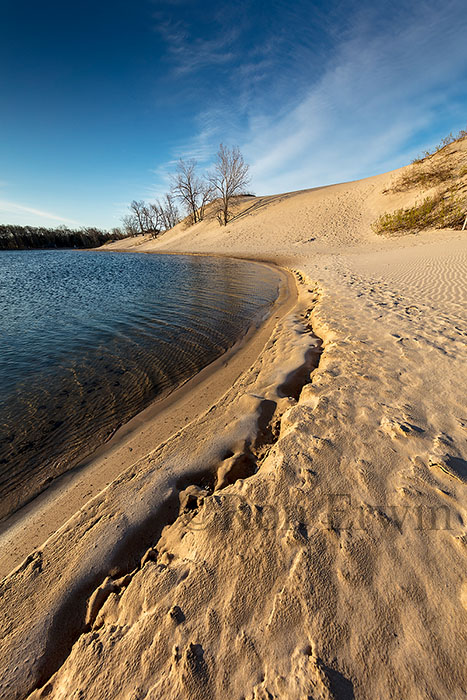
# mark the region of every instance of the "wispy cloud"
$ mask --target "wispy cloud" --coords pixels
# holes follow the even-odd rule
[[[252,168],[253,185],[258,193],[295,189],[360,177],[402,165],[414,153],[412,149],[432,145],[423,138],[432,138],[436,129],[454,128],[465,106],[465,89],[467,85],[467,19],[463,0],[450,0],[442,5],[432,0],[425,0],[413,8],[395,5],[390,16],[384,18],[356,12],[340,36],[324,19],[322,24],[332,35],[332,50],[317,55],[317,48],[304,39],[288,47],[280,82],[276,81],[274,71],[280,56],[271,50],[253,60],[248,54],[237,67],[230,95],[213,99],[198,114],[199,131],[191,143],[192,152],[202,147],[203,153],[213,155],[220,140],[240,144]],[[272,87],[268,90],[256,86],[269,80]]]
[[[3,212],[15,215],[22,214],[29,214],[45,219],[58,222],[76,225],[80,225],[78,222],[71,219],[59,216],[55,214],[20,204],[3,200],[0,200],[0,212]]]
[[[356,27],[352,35],[338,47],[319,81],[311,86],[303,98],[278,119],[256,116],[253,109],[244,140],[244,149],[252,164],[253,179],[258,190],[292,189],[359,177],[403,164],[412,140],[443,116],[459,117],[454,107],[459,91],[459,82],[467,78],[467,46],[464,40],[467,26],[463,3],[451,2],[440,6],[426,1],[409,23],[407,14],[402,28],[390,24],[383,31],[368,33],[365,26]]]
[[[220,31],[214,39],[196,38],[183,11],[178,22],[160,21],[159,28],[165,38],[173,72],[185,87],[199,92],[199,107],[192,117],[196,131],[190,140],[178,143],[170,160],[157,166],[153,191],[161,192],[168,182],[166,175],[179,157],[196,159],[207,168],[220,142],[239,144],[251,168],[253,186],[258,194],[303,188],[370,175],[403,165],[420,149],[431,146],[433,139],[456,127],[465,114],[467,87],[467,19],[464,0],[423,0],[412,6],[400,0],[376,7],[367,2],[330,0],[323,13],[315,2],[273,0],[274,20],[263,24],[261,37],[252,42],[247,9],[242,6],[243,19],[236,24],[230,15],[222,26],[235,25],[234,32]],[[214,85],[205,70],[217,64],[221,68]]]
[[[204,122],[203,126],[197,134],[195,138],[189,139],[184,142],[179,143],[174,154],[173,158],[161,163],[150,171],[152,175],[152,183],[146,187],[142,195],[143,198],[160,199],[171,189],[171,176],[175,173],[179,159],[188,160],[195,160],[200,170],[207,169],[211,163],[216,150],[213,150],[213,145],[217,140],[219,136],[219,125],[216,121],[215,115],[211,112],[204,120],[202,115],[198,117],[199,122]],[[220,112],[219,117],[223,116]]]
[[[193,35],[188,25],[180,20],[172,20],[159,12],[154,15],[156,21],[155,30],[166,43],[172,67],[173,76],[180,77],[196,72],[208,67],[218,67],[230,63],[235,59],[236,55],[233,49],[234,44],[239,35],[238,29],[233,28],[220,32],[220,36],[205,38]]]

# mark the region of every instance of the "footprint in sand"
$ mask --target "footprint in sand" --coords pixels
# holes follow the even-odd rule
[[[421,309],[414,305],[411,305],[405,308],[405,313],[410,316],[413,315],[418,315],[421,313]]]
[[[411,434],[422,433],[423,429],[417,426],[404,421],[383,417],[380,423],[381,428],[391,437],[395,439],[402,436],[406,437]]]

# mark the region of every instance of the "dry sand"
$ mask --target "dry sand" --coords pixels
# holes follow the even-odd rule
[[[274,197],[243,200],[236,218],[225,229],[208,220],[184,231],[181,225],[158,241],[135,241],[137,250],[223,254],[274,261],[295,273],[299,297],[293,309],[277,318],[264,347],[209,409],[129,467],[85,505],[2,582],[2,698],[86,698],[244,700],[288,699],[455,700],[467,697],[465,662],[467,601],[465,509],[467,466],[465,389],[467,244],[464,232],[444,230],[386,240],[373,234],[370,223],[382,212],[413,202],[421,192],[382,193],[401,173],[397,171],[361,181]],[[467,158],[466,140],[445,149],[440,158]],[[127,240],[108,247],[129,248]]]

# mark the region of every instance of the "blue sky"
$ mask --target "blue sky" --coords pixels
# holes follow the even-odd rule
[[[178,157],[196,157],[202,168],[208,168],[220,142],[239,146],[251,168],[252,190],[257,194],[282,192],[363,177],[401,166],[447,134],[467,126],[467,6],[465,0],[373,1],[246,0],[234,3],[191,0],[80,0],[79,4],[53,0],[2,0],[0,11],[0,223],[91,225],[110,227],[117,225],[130,199],[150,199],[164,193]]]

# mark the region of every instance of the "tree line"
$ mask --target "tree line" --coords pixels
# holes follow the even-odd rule
[[[64,226],[53,228],[13,225],[13,224],[0,225],[0,250],[7,250],[62,248],[89,248],[98,247],[108,241],[124,238],[126,234],[120,229],[116,228],[108,231],[92,227],[88,227],[80,229],[70,229]]]
[[[148,234],[155,237],[172,228],[181,221],[182,215],[186,218],[188,225],[197,223],[205,218],[207,206],[211,204],[210,211],[217,219],[221,226],[226,226],[233,216],[235,198],[244,193],[249,184],[249,169],[238,147],[228,148],[221,143],[211,172],[200,174],[195,159],[179,160],[175,172],[170,178],[171,187],[169,192],[165,194],[161,201],[150,203],[133,200],[129,206],[130,213],[122,218],[123,229],[126,235],[131,236],[142,234]]]

